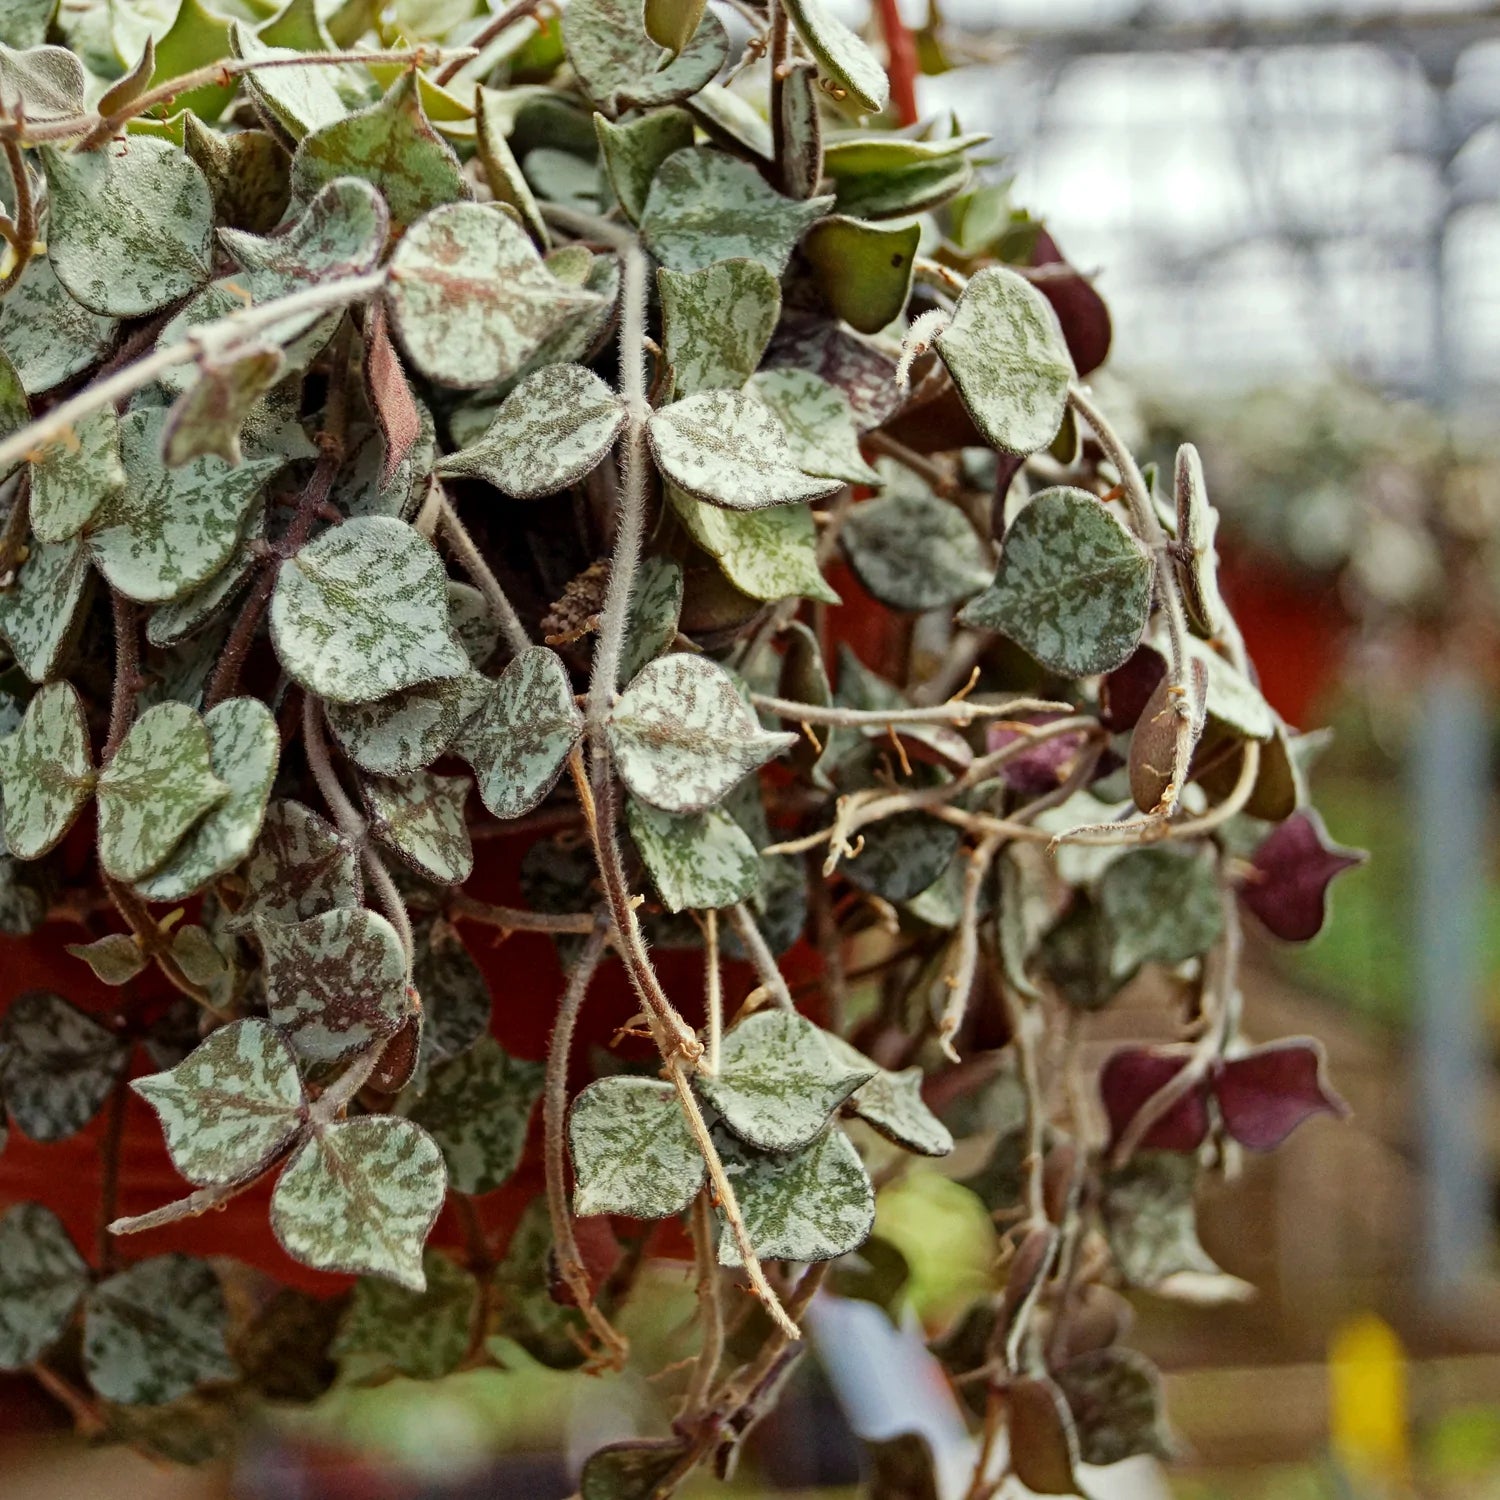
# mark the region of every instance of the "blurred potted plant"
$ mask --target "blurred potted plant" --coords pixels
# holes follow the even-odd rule
[[[871,1168],[950,1150],[952,1135],[1020,1102],[984,1179],[992,1206],[1014,1212],[1015,1258],[943,1346],[986,1424],[979,1494],[1002,1482],[994,1439],[1008,1426],[1010,1466],[1034,1490],[1075,1488],[1074,1465],[1164,1448],[1153,1371],[1122,1348],[1112,1285],[1217,1286],[1191,1231],[1191,1182],[1240,1143],[1267,1149],[1310,1112],[1336,1109],[1309,1041],[1252,1049],[1239,1031],[1237,894],[1274,929],[1307,936],[1332,868],[1298,780],[1295,743],[1259,694],[1214,580],[1213,515],[1191,447],[1163,500],[1078,379],[1107,349],[1107,313],[1038,227],[973,178],[978,137],[858,126],[886,103],[886,76],[864,43],[810,0],[786,0],[736,44],[703,0],[574,0],[563,10],[309,4],[228,18],[188,0],[163,24],[125,7],[13,5],[0,23],[0,138],[9,168],[0,328],[1,628],[7,964],[0,1083],[13,1131],[0,1163],[0,1366],[33,1372],[88,1426],[182,1458],[213,1450],[254,1394],[307,1401],[328,1384],[489,1364],[501,1335],[555,1365],[620,1366],[630,1355],[614,1321],[649,1251],[694,1256],[701,1317],[671,1431],[591,1458],[584,1494],[663,1495],[704,1461],[726,1470],[801,1347],[797,1319],[831,1266],[858,1270],[874,1214]],[[1096,1127],[1084,1079],[1054,1090],[1046,1033],[1073,1030],[1149,965],[1175,973],[1192,1040],[1111,1060]],[[765,110],[717,79],[764,60]],[[726,1288],[749,1286],[760,1312],[728,1329]]]

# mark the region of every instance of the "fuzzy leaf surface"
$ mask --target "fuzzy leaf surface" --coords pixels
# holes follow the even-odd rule
[[[559,656],[546,647],[532,647],[512,660],[500,677],[466,738],[470,761],[476,772],[481,800],[494,817],[505,819],[517,818],[537,806],[555,784],[583,728],[583,717],[574,700],[570,680]]]
[[[327,720],[332,735],[347,755],[361,768],[377,775],[400,776],[428,765],[455,743],[464,727],[484,706],[492,687],[489,679],[472,670],[466,674],[404,689],[368,704],[328,705]]]
[[[736,511],[695,499],[669,484],[669,502],[695,543],[717,561],[728,582],[750,598],[771,601],[797,596],[837,604],[840,598],[824,578],[817,561],[817,533],[811,510],[806,504],[779,505],[754,511]]]
[[[467,1350],[478,1290],[474,1276],[437,1251],[429,1251],[422,1257],[426,1288],[419,1293],[374,1277],[362,1278],[356,1285],[329,1352],[340,1360],[345,1375],[358,1379],[394,1373],[418,1380],[433,1380],[456,1369]]]
[[[781,314],[781,289],[776,275],[757,259],[740,257],[719,260],[695,270],[677,271],[664,267],[657,272],[664,330],[664,351],[673,371],[675,392],[679,398],[712,389],[739,390],[757,369]]]
[[[562,33],[568,59],[592,101],[612,117],[631,106],[646,107],[677,102],[692,95],[714,78],[728,58],[728,36],[716,15],[707,14],[686,46],[663,68],[663,50],[647,35],[639,7],[622,0],[579,0],[564,12]]]
[[[920,1093],[924,1075],[920,1066],[894,1071],[880,1068],[842,1038],[831,1032],[822,1032],[822,1039],[836,1059],[852,1070],[875,1069],[874,1075],[851,1094],[844,1108],[864,1120],[889,1139],[918,1154],[935,1157],[950,1154],[954,1144],[952,1134],[924,1102]]]
[[[985,547],[963,514],[955,505],[939,499],[922,485],[896,483],[887,494],[860,503],[851,510],[838,536],[848,562],[865,588],[890,607],[914,612],[951,606],[973,596],[990,582],[993,570]]]
[[[604,1213],[617,1213],[644,1220],[669,1218],[684,1210],[698,1192],[705,1177],[705,1164],[685,1120],[675,1087],[664,1080],[623,1076],[596,1080],[576,1097],[569,1112],[568,1133],[575,1178],[573,1212],[580,1217]]]
[[[40,858],[62,839],[93,792],[95,781],[90,746],[81,700],[70,682],[44,685],[31,699],[19,727],[0,744],[0,784],[3,788],[5,842],[10,853],[23,860]]]
[[[362,894],[359,853],[330,823],[297,801],[275,800],[269,805],[253,853],[243,869],[245,896],[232,924],[236,929],[248,927],[257,917],[281,925],[294,924],[336,908],[357,908]]]
[[[0,633],[22,671],[34,682],[44,682],[57,676],[77,636],[85,601],[89,597],[91,576],[87,549],[78,537],[55,543],[37,542],[17,571],[12,586],[0,593]]]
[[[33,1363],[63,1335],[78,1304],[90,1287],[89,1270],[55,1213],[39,1203],[19,1203],[0,1218],[0,1370],[20,1370]]]
[[[708,807],[704,812],[679,815],[670,814],[632,797],[627,800],[626,816],[630,834],[668,911],[722,909],[749,898],[761,887],[762,863],[758,850],[738,823],[721,807]]]
[[[120,452],[119,420],[112,406],[85,416],[72,426],[70,439],[58,438],[44,445],[39,456],[32,461],[31,516],[33,532],[40,542],[55,543],[71,539],[91,521],[103,502],[123,489],[126,479]]]
[[[363,785],[375,835],[426,877],[442,885],[457,885],[466,881],[475,862],[464,810],[471,784],[468,776],[441,776],[418,770],[402,778],[370,778]]]

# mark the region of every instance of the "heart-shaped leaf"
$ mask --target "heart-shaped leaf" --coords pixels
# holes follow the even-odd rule
[[[130,411],[119,421],[126,486],[102,503],[88,532],[89,548],[100,571],[117,590],[143,603],[176,599],[212,578],[231,557],[250,509],[266,481],[286,463],[280,455],[248,456],[235,467],[216,456],[202,456],[175,468],[164,467],[162,458],[169,413],[158,407]]]
[[[1113,974],[1122,981],[1148,961],[1171,966],[1207,952],[1218,939],[1223,927],[1223,912],[1212,864],[1194,854],[1166,848],[1149,848],[1129,851],[1109,866],[1099,883],[1097,900],[1108,934]]]
[[[688,1127],[674,1086],[662,1080],[624,1076],[597,1080],[575,1097],[569,1113],[568,1132],[575,1179],[572,1211],[580,1217],[603,1213],[617,1213],[644,1220],[669,1218],[684,1210],[700,1190],[706,1172],[703,1158]]]
[[[781,293],[778,278],[759,260],[741,257],[720,260],[694,271],[675,271],[664,267],[657,272],[664,333],[664,352],[673,372],[675,393],[681,397],[712,389],[739,390],[758,367],[781,313]]]
[[[212,773],[231,789],[228,797],[186,835],[164,864],[136,887],[142,896],[154,901],[186,899],[216,876],[238,865],[251,850],[259,836],[280,753],[280,738],[274,716],[260,700],[242,696],[218,704],[204,716]]]
[[[84,1127],[97,1114],[128,1061],[129,1044],[53,992],[29,989],[16,998],[0,1021],[0,1053],[4,1099],[14,1123],[33,1141],[50,1142],[66,1139]]]
[[[76,639],[91,578],[87,549],[79,538],[74,538],[51,544],[39,541],[16,571],[11,587],[0,592],[0,633],[22,671],[34,682],[43,682],[57,675]]]
[[[119,422],[113,406],[81,417],[68,434],[43,445],[40,455],[33,459],[30,510],[33,532],[38,540],[47,544],[66,541],[88,525],[103,502],[123,489],[126,478],[120,455]]]
[[[1365,852],[1346,848],[1331,842],[1319,813],[1303,808],[1272,830],[1256,851],[1238,891],[1239,900],[1276,936],[1290,942],[1308,941],[1320,931],[1325,920],[1328,887],[1336,876],[1365,862]],[[9,818],[10,786],[6,784],[7,814]]]
[[[1217,1291],[1216,1300],[1249,1294],[1249,1287],[1224,1276],[1198,1240],[1193,1193],[1199,1170],[1194,1156],[1174,1152],[1148,1151],[1137,1153],[1126,1167],[1109,1173],[1104,1183],[1103,1220],[1112,1253],[1127,1285],[1151,1289],[1161,1295]]]
[[[214,773],[210,735],[203,719],[184,703],[167,702],[149,709],[136,721],[117,752],[100,773],[97,786],[100,861],[107,874],[126,882],[138,881],[160,869],[203,815],[230,799],[233,787]],[[257,703],[267,719],[270,713]]]
[[[934,342],[973,420],[988,442],[1003,452],[1025,455],[1049,446],[1061,425],[1074,369],[1055,314],[1041,293],[1014,270],[990,266],[976,273],[961,296],[953,317]]]
[[[443,1204],[447,1183],[442,1154],[427,1133],[411,1121],[382,1115],[333,1122],[315,1130],[298,1150],[280,1176],[271,1201],[271,1225],[281,1243],[292,1257],[318,1269],[381,1276],[413,1291],[424,1291],[423,1244]]]
[[[862,457],[851,409],[843,393],[813,372],[784,368],[764,370],[753,376],[746,389],[774,412],[782,425],[794,464],[808,474],[839,479],[849,483],[880,484],[880,475]]]
[[[868,1174],[849,1138],[834,1127],[803,1150],[789,1156],[757,1152],[724,1133],[719,1143],[724,1165],[734,1187],[750,1241],[760,1259],[811,1262],[832,1259],[858,1248],[867,1239],[874,1220],[874,1191]],[[717,1259],[728,1267],[742,1264],[737,1242],[728,1225],[721,1226]]]
[[[520,1162],[533,1109],[540,1096],[544,1069],[542,1064],[513,1058],[488,1036],[458,1056],[432,1066],[424,1094],[410,1116],[424,1127],[441,1149],[453,1188],[464,1193],[483,1194],[498,1188],[512,1176]]]
[[[20,1370],[32,1364],[65,1333],[76,1307],[89,1288],[89,1269],[75,1248],[63,1224],[51,1210],[38,1203],[20,1203],[0,1217],[0,1370]]]
[[[924,1076],[920,1066],[893,1072],[879,1067],[842,1038],[831,1032],[822,1032],[822,1039],[836,1059],[852,1070],[874,1069],[874,1075],[852,1093],[845,1105],[846,1112],[857,1115],[895,1143],[922,1155],[937,1157],[949,1154],[953,1149],[953,1136],[921,1098]]]
[[[437,1251],[427,1251],[422,1262],[427,1287],[420,1293],[374,1278],[363,1278],[357,1283],[329,1352],[339,1359],[344,1378],[359,1381],[397,1374],[416,1380],[434,1380],[456,1369],[467,1353],[479,1289],[474,1276]]]
[[[659,1485],[679,1468],[690,1451],[685,1443],[675,1438],[626,1440],[598,1448],[585,1462],[580,1478],[580,1500],[650,1500],[659,1493]]]
[[[272,1025],[255,1018],[234,1022],[215,1031],[175,1068],[132,1081],[131,1087],[153,1107],[159,1119],[173,1165],[188,1181],[201,1185],[247,1181],[263,1172],[302,1128],[305,1112],[302,1087],[291,1047]]]
[[[639,223],[654,175],[663,161],[675,152],[692,146],[694,142],[693,118],[686,111],[671,107],[652,111],[622,124],[613,123],[600,113],[594,119],[602,160],[616,197],[627,217],[634,223]]]
[[[86,75],[78,58],[65,47],[41,45],[52,17],[44,15],[34,42],[25,44],[7,37],[0,44],[0,100],[8,113],[15,113],[20,119],[39,124],[75,118],[85,112]],[[7,7],[7,31],[11,24],[10,10],[23,7]]]
[[[890,227],[840,215],[830,215],[813,225],[803,240],[802,251],[814,270],[824,300],[835,315],[862,333],[877,334],[902,315],[909,299],[921,229],[917,221]]]
[[[1086,1352],[1055,1371],[1054,1379],[1066,1402],[1077,1433],[1080,1460],[1089,1465],[1106,1466],[1143,1454],[1167,1461],[1177,1455],[1163,1416],[1163,1393],[1160,1373],[1145,1357],[1131,1349],[1107,1348]]]
[[[346,754],[362,769],[380,775],[402,776],[432,763],[455,743],[464,729],[485,704],[492,687],[489,679],[472,670],[465,675],[410,687],[371,703],[347,705],[328,704],[327,719],[330,731]]]
[[[162,308],[204,285],[211,274],[213,203],[208,184],[199,168],[170,142],[134,133],[106,149],[66,153],[45,146],[40,149],[49,187],[48,253],[52,268],[72,297],[94,312],[113,317],[137,317]]]
[[[591,371],[576,363],[547,366],[521,382],[502,404],[481,440],[442,460],[437,471],[444,476],[480,477],[513,498],[530,499],[560,491],[592,472],[609,452],[628,419],[624,401]]]
[[[507,667],[465,738],[465,749],[476,773],[481,800],[493,816],[503,819],[517,818],[535,807],[554,786],[583,729],[583,717],[575,702],[566,670],[556,652],[535,646],[514,659]]]
[[[654,413],[647,428],[651,449],[659,469],[680,489],[698,499],[739,511],[825,498],[841,488],[840,480],[811,477],[798,467],[783,427],[761,401],[740,392],[712,390],[697,393]]]
[[[1215,1071],[1212,1088],[1228,1133],[1243,1146],[1263,1152],[1277,1148],[1303,1121],[1321,1112],[1340,1117],[1349,1115],[1349,1107],[1330,1086],[1325,1076],[1326,1056],[1319,1042],[1306,1038],[1287,1038],[1224,1060]]]
[[[889,85],[885,69],[863,41],[830,11],[823,0],[787,0],[787,13],[800,37],[830,83],[833,97],[841,103],[847,98],[850,105],[861,114],[876,114],[884,110],[889,98]]]
[[[699,92],[723,67],[729,52],[728,36],[717,16],[709,12],[676,57],[663,67],[662,51],[645,30],[640,9],[624,0],[578,0],[564,11],[562,34],[568,60],[591,99],[611,117],[631,106],[644,107],[677,102]]]
[[[227,1349],[228,1313],[218,1279],[209,1263],[176,1252],[139,1262],[101,1283],[87,1298],[82,1359],[92,1387],[107,1400],[134,1405],[162,1406],[206,1383],[232,1380],[237,1372]]]
[[[21,859],[37,859],[49,851],[63,838],[94,790],[95,778],[81,700],[70,682],[44,685],[30,701],[19,727],[0,744],[0,784],[3,788],[5,842],[10,853]]]
[[[1144,550],[1095,497],[1076,489],[1056,488],[1043,491],[1020,512],[1005,535],[999,568],[991,587],[968,604],[960,617],[964,624],[1005,633],[1051,671],[1070,678],[1110,671],[1126,660],[1139,644],[1150,612],[1153,568]]]
[[[277,60],[278,66],[258,68],[243,75],[246,92],[262,114],[279,125],[294,142],[345,117],[349,109],[338,87],[340,72],[325,65],[285,66],[281,60],[291,61],[303,49],[265,45],[244,22],[232,21],[230,29],[231,46],[236,58]]]
[[[916,811],[896,814],[865,830],[865,842],[857,858],[844,862],[843,871],[852,883],[893,903],[907,902],[934,884],[947,869],[962,839],[961,831],[954,827]]]
[[[722,807],[710,807],[702,813],[679,815],[664,812],[633,797],[627,800],[626,814],[630,833],[668,911],[722,909],[748,899],[761,887],[762,863],[758,850],[740,826]]]
[[[550,333],[603,307],[600,294],[559,281],[545,266],[523,228],[497,208],[472,204],[452,204],[429,213],[407,232],[390,260],[388,297],[395,331],[415,367],[439,384],[471,389],[515,375]]]
[[[673,560],[659,555],[642,559],[630,603],[621,660],[620,678],[628,682],[649,662],[665,652],[677,635],[684,592],[683,569]]]
[[[0,345],[14,365],[28,394],[46,391],[100,359],[113,343],[118,320],[95,313],[74,300],[58,279],[49,256],[34,253],[19,282],[0,303]]]
[[[279,800],[269,804],[255,848],[242,870],[246,892],[231,924],[236,930],[248,928],[258,917],[277,924],[294,924],[332,909],[358,907],[362,894],[359,852],[332,825],[297,801]]]
[[[1010,1464],[1017,1480],[1034,1494],[1079,1496],[1084,1493],[1075,1469],[1080,1461],[1077,1438],[1070,1413],[1060,1389],[1049,1379],[1028,1377],[1009,1381],[1005,1389]]]
[[[190,112],[184,116],[184,150],[205,174],[214,200],[216,222],[254,233],[267,233],[280,222],[288,204],[290,155],[279,139],[266,130],[242,129],[227,134],[211,129]]]
[[[754,511],[735,511],[700,501],[668,485],[669,501],[693,541],[718,563],[725,576],[737,590],[753,599],[774,600],[796,596],[838,604],[839,597],[823,577],[817,558],[817,533],[810,508],[803,504],[781,505]]]
[[[702,657],[678,653],[657,659],[642,670],[616,702],[606,726],[609,747],[628,788],[639,798],[667,812],[699,812],[717,802],[736,782],[795,743],[796,735],[764,732],[724,669]]]
[[[1144,1104],[1185,1067],[1191,1052],[1182,1048],[1124,1048],[1113,1052],[1102,1068],[1099,1081],[1100,1094],[1111,1128],[1111,1141],[1119,1141]],[[1151,1125],[1139,1144],[1149,1150],[1192,1152],[1201,1144],[1208,1132],[1207,1086],[1200,1084],[1186,1093]]]
[[[266,995],[269,1014],[300,1056],[321,1063],[340,1062],[399,1029],[410,1009],[405,956],[399,937],[386,919],[368,910],[337,908],[289,925],[258,916],[253,927],[263,950]]]
[[[925,485],[895,478],[888,467],[884,474],[892,482],[888,493],[854,506],[840,529],[839,541],[850,564],[863,586],[880,601],[900,610],[921,611],[954,605],[974,595],[990,581],[993,570],[984,545],[959,508],[932,495]]]
[[[66,951],[88,963],[95,976],[104,983],[114,986],[125,984],[142,972],[148,963],[147,956],[131,934],[116,931],[87,944],[67,944]]]
[[[798,1014],[778,1009],[758,1011],[728,1032],[723,1041],[717,1073],[699,1075],[696,1086],[735,1134],[759,1150],[791,1152],[809,1145],[826,1126],[833,1111],[878,1073],[876,1065],[862,1058],[857,1061],[831,1051],[821,1030]]]
[[[367,703],[418,684],[463,676],[469,669],[468,659],[449,629],[445,569],[436,549],[410,526],[387,516],[357,518],[327,531],[299,550],[280,570],[270,608],[271,637],[284,670],[305,688],[336,703]]]
[[[653,179],[640,225],[644,243],[661,265],[676,271],[694,271],[726,259],[745,257],[759,261],[778,277],[785,271],[792,251],[807,228],[832,206],[833,198],[789,199],[774,191],[750,164],[710,148],[695,147],[674,153],[663,162]]]
[[[467,879],[473,868],[473,851],[464,811],[471,784],[468,776],[441,776],[418,770],[402,778],[377,777],[365,781],[363,788],[375,835],[427,878],[444,885],[458,885]]]

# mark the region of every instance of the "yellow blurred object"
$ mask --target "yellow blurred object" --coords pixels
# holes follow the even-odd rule
[[[1331,1446],[1336,1460],[1351,1477],[1364,1481],[1382,1481],[1393,1486],[1405,1485],[1410,1476],[1410,1457],[1406,1355],[1400,1339],[1387,1323],[1371,1312],[1346,1320],[1330,1338],[1328,1365]]]

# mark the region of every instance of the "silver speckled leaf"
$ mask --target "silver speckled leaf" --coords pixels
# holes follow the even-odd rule
[[[65,153],[45,146],[40,149],[49,185],[48,254],[57,277],[76,300],[98,314],[115,317],[137,317],[162,308],[204,285],[211,274],[213,204],[208,182],[199,168],[171,142],[132,133],[105,148],[84,153]]]
[[[481,800],[492,815],[502,819],[517,818],[535,807],[553,787],[582,732],[583,717],[575,702],[567,671],[556,653],[545,647],[532,647],[513,660],[500,677],[483,709],[465,736],[467,753],[476,773]]]
[[[652,414],[647,434],[656,464],[674,485],[697,499],[740,511],[826,498],[843,487],[841,480],[808,476],[797,464],[784,428],[764,403],[749,395],[722,389],[697,393]]]
[[[433,1065],[424,1094],[411,1113],[411,1118],[423,1126],[442,1150],[453,1188],[478,1195],[498,1188],[512,1176],[520,1162],[532,1112],[541,1094],[544,1065],[511,1057],[493,1038],[486,1036],[458,1056]]]
[[[41,445],[40,454],[32,460],[31,519],[33,532],[39,541],[52,543],[70,539],[92,520],[101,503],[124,487],[125,475],[120,455],[119,422],[113,406],[83,416],[68,431]]]
[[[1122,664],[1139,645],[1149,616],[1152,592],[1152,565],[1144,549],[1095,496],[1078,489],[1059,487],[1043,491],[1021,510],[1004,537],[999,566],[991,586],[967,605],[959,618],[963,624],[1004,633],[1051,671],[1070,678],[1106,672]]]
[[[453,1371],[467,1353],[479,1289],[475,1277],[444,1254],[429,1249],[422,1258],[426,1289],[419,1293],[371,1276],[357,1282],[329,1352],[339,1360],[344,1377],[357,1382],[392,1373],[419,1380],[432,1380]]]
[[[759,1149],[786,1153],[806,1146],[825,1128],[833,1111],[879,1070],[865,1058],[856,1062],[833,1054],[819,1029],[800,1015],[777,1008],[758,1011],[724,1035],[717,1074],[697,1076],[696,1086],[734,1134]]]
[[[280,1175],[271,1202],[271,1226],[284,1247],[297,1260],[320,1269],[382,1276],[414,1291],[426,1289],[422,1260],[423,1244],[442,1206],[448,1184],[441,1151],[426,1132],[410,1121],[386,1116],[367,1116],[325,1125],[306,1140]]]
[[[49,991],[29,990],[16,997],[0,1022],[0,1075],[5,1101],[14,1122],[30,1139],[44,1143],[62,1140],[82,1129],[98,1112],[128,1061],[130,1045],[61,997]]]
[[[935,347],[944,361],[975,424],[994,448],[1024,456],[1049,445],[1061,425],[1074,368],[1057,318],[1046,298],[1017,272],[1003,267],[986,267],[975,274],[962,295],[951,321],[936,339]]]
[[[87,548],[77,537],[54,543],[37,542],[18,569],[12,586],[0,593],[0,633],[19,666],[32,682],[43,682],[58,675],[82,621],[82,607],[89,594],[91,573]]]
[[[705,1178],[705,1162],[688,1127],[674,1085],[658,1079],[622,1076],[602,1079],[590,1084],[573,1100],[567,1123],[575,1180],[572,1211],[580,1217],[604,1213],[622,1214],[645,1220],[668,1218],[684,1210],[698,1192]]]
[[[876,1068],[873,1078],[854,1091],[844,1109],[862,1118],[890,1140],[918,1154],[936,1157],[950,1154],[954,1145],[952,1134],[920,1097],[924,1074],[918,1065],[894,1072],[878,1067],[841,1037],[825,1031],[822,1037],[834,1055],[851,1068]]]
[[[442,885],[458,885],[467,879],[473,868],[473,851],[464,810],[471,785],[468,776],[441,776],[421,770],[399,778],[371,777],[362,784],[374,834],[422,875]]]
[[[669,911],[722,909],[748,899],[759,890],[763,871],[759,851],[733,817],[721,807],[711,807],[703,812],[675,816],[632,797],[627,799],[626,813],[629,830],[664,904]]]
[[[1099,881],[1097,901],[1109,943],[1111,971],[1123,981],[1145,963],[1177,964],[1207,952],[1217,942],[1223,927],[1223,909],[1213,866],[1193,851],[1166,848],[1131,849],[1110,865]]]
[[[819,67],[820,74],[830,82],[836,98],[843,100],[839,90],[860,113],[876,114],[884,110],[889,98],[889,85],[885,69],[866,44],[819,0],[786,0],[788,17]]]
[[[417,685],[371,703],[348,705],[329,704],[327,717],[330,730],[344,752],[362,769],[380,775],[403,775],[430,764],[453,745],[464,728],[483,707],[492,688],[491,680],[472,670],[463,676]]]
[[[667,812],[697,812],[714,804],[742,778],[796,743],[795,734],[765,732],[724,670],[704,657],[678,653],[654,660],[639,673],[616,702],[606,726],[609,747],[627,787],[639,798]]]
[[[257,916],[280,924],[293,924],[332,909],[358,907],[362,893],[359,852],[330,823],[297,801],[277,799],[268,806],[256,846],[241,872],[245,883],[245,896],[229,925],[238,931],[249,927]]]
[[[208,1262],[175,1253],[140,1261],[98,1285],[87,1299],[83,1343],[84,1364],[93,1388],[107,1400],[134,1405],[163,1406],[203,1384],[234,1379],[237,1371],[227,1349],[228,1315],[219,1280]]]
[[[728,36],[718,18],[710,12],[682,52],[673,60],[646,34],[639,7],[626,0],[574,0],[563,13],[563,39],[569,61],[593,102],[612,116],[633,105],[643,107],[686,99],[712,80],[728,59]]]
[[[675,392],[680,397],[711,389],[740,389],[757,369],[781,314],[781,289],[776,275],[759,260],[741,257],[717,261],[698,270],[676,271],[663,267],[658,272],[666,357],[673,370]]]
[[[620,679],[628,682],[649,662],[667,650],[677,635],[684,592],[684,577],[681,565],[674,560],[660,555],[653,555],[642,559],[628,610],[620,670]]]
[[[295,141],[346,116],[349,107],[337,86],[340,76],[336,69],[320,65],[282,66],[259,69],[244,75],[243,85],[249,98]],[[247,23],[233,21],[230,28],[230,40],[235,56],[242,58],[288,58],[298,55],[294,48],[264,45]]]
[[[622,210],[632,223],[639,223],[652,180],[660,163],[673,153],[694,144],[693,117],[682,109],[668,107],[651,111],[627,122],[615,124],[596,112],[594,120],[602,161]]]
[[[33,1363],[64,1334],[76,1307],[89,1288],[89,1269],[72,1243],[63,1224],[51,1210],[37,1203],[20,1203],[0,1217],[0,1370],[20,1370]]]
[[[623,400],[593,372],[576,363],[548,366],[524,379],[502,403],[488,429],[477,442],[443,459],[438,466],[439,474],[482,478],[509,496],[522,499],[536,498],[566,488],[594,470],[610,450],[628,418]]]
[[[412,527],[393,518],[376,516],[354,519],[319,535],[282,566],[269,610],[272,640],[284,670],[305,688],[336,703],[367,703],[416,684],[463,676],[469,669],[468,659],[449,629],[445,567],[433,546]]]
[[[793,462],[806,473],[855,483],[879,485],[881,475],[862,458],[851,406],[841,391],[811,371],[782,367],[756,373],[748,384],[747,391],[770,408],[781,422]]]
[[[29,395],[45,391],[102,358],[113,343],[118,320],[92,312],[74,300],[57,278],[49,255],[34,255],[17,286],[0,303],[0,345],[12,361]]]
[[[282,924],[260,916],[254,927],[263,951],[268,1013],[299,1055],[319,1063],[339,1062],[398,1030],[410,1012],[405,957],[399,937],[386,919],[363,908],[338,908],[293,924]]]
[[[817,533],[810,508],[804,504],[782,505],[754,511],[735,511],[694,499],[668,484],[669,502],[695,543],[718,562],[721,570],[736,589],[752,598],[773,601],[798,596],[830,603],[840,603],[839,596],[827,583],[817,562]]]
[[[3,789],[5,842],[10,853],[23,860],[40,858],[62,839],[94,790],[95,781],[89,739],[79,694],[69,682],[44,685],[32,698],[19,727],[0,744],[0,785]]]
[[[96,791],[99,813],[99,857],[105,872],[117,879],[133,883],[153,873],[165,863],[198,819],[230,798],[232,787],[214,773],[208,728],[197,712],[183,703],[167,702],[148,709],[134,724],[114,757],[100,772]]]
[[[209,735],[211,769],[230,789],[230,795],[188,833],[163,866],[136,886],[141,895],[152,901],[183,900],[216,876],[238,865],[251,850],[259,836],[270,790],[278,766],[281,744],[275,718],[265,704],[252,697],[238,697],[218,704],[203,717]]]
[[[805,1149],[789,1156],[754,1151],[723,1131],[718,1138],[725,1168],[732,1182],[751,1242],[760,1259],[812,1262],[835,1258],[859,1247],[868,1237],[874,1221],[875,1196],[871,1180],[852,1143],[842,1131],[832,1127]],[[727,1225],[721,1225],[717,1259],[726,1267],[742,1264],[736,1240]]]
[[[172,1162],[182,1176],[197,1186],[245,1181],[263,1172],[302,1127],[305,1110],[301,1084],[292,1050],[277,1030],[265,1021],[253,1018],[232,1023],[215,1031],[175,1068],[132,1081],[131,1088],[149,1103],[158,1116]]]

